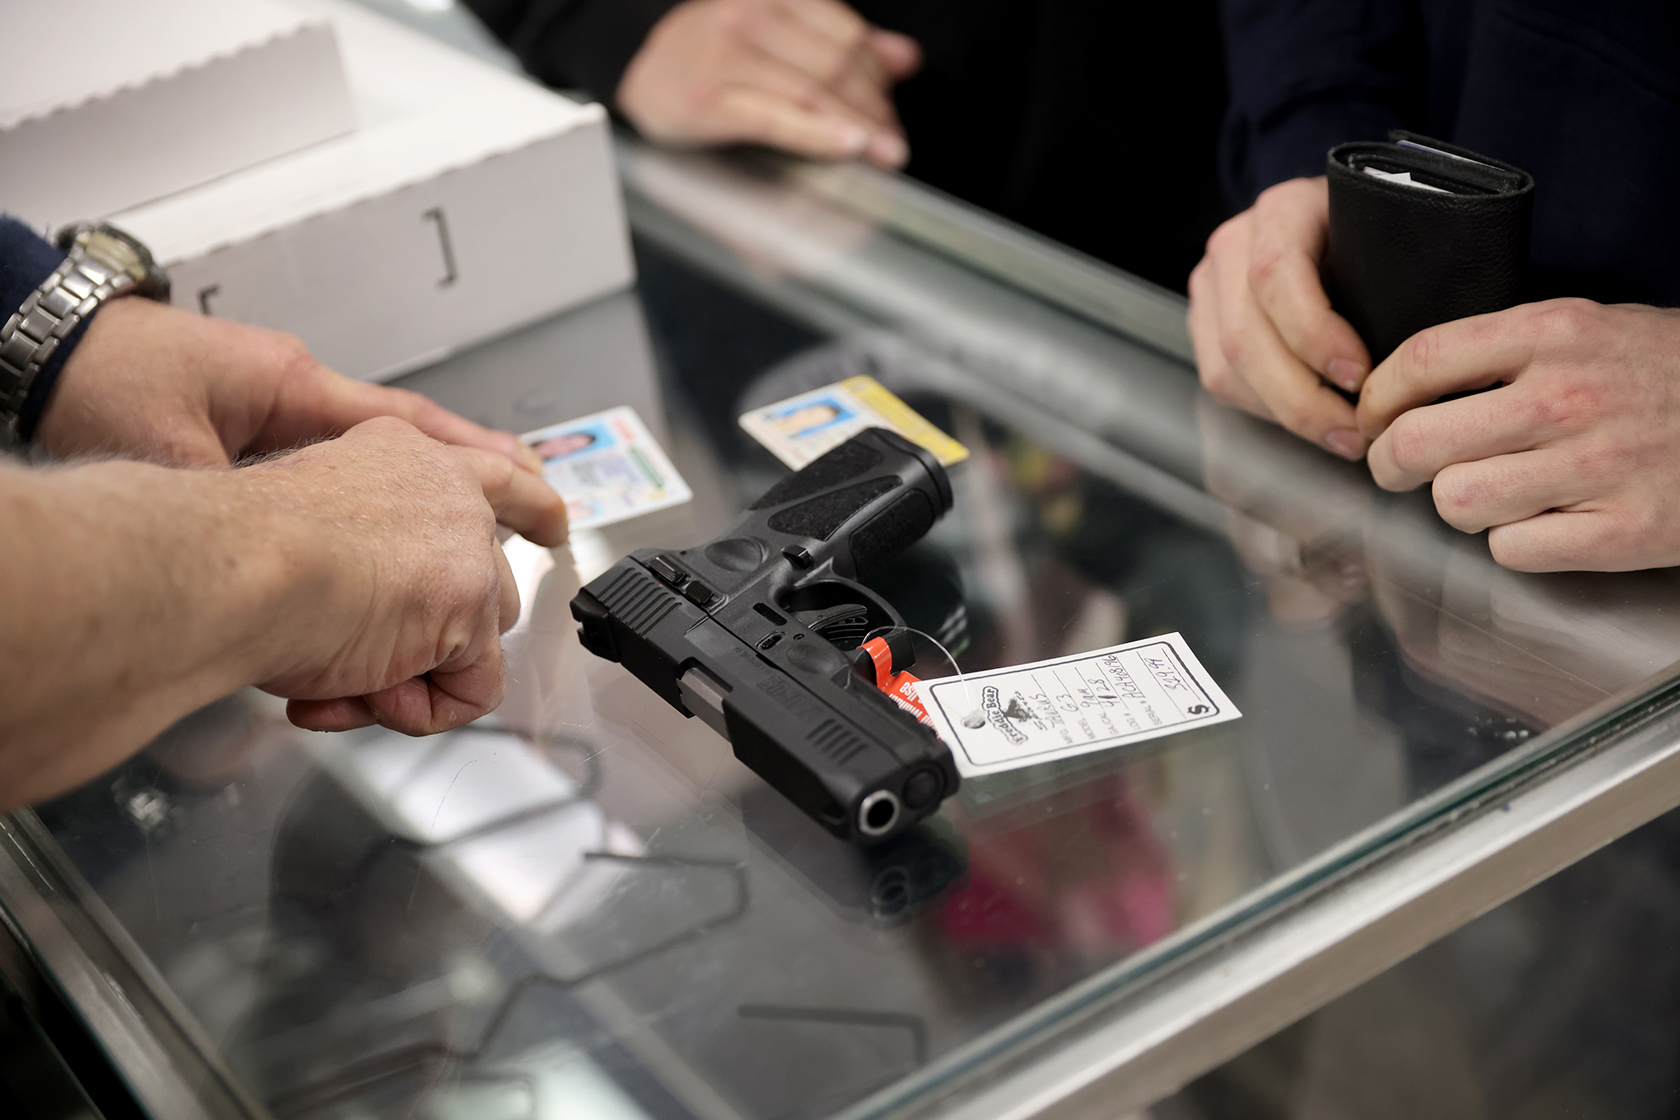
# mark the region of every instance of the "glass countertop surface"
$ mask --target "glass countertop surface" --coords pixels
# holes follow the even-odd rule
[[[778,1120],[882,1116],[949,1091],[976,1068],[1006,1069],[1011,1048],[1073,1028],[1077,1012],[1290,895],[1354,847],[1403,839],[1483,779],[1599,720],[1680,656],[1680,582],[1673,573],[1520,575],[1492,564],[1484,540],[1445,528],[1423,494],[1383,494],[1363,471],[1208,400],[1183,357],[1181,302],[887,177],[733,157],[673,156],[626,144],[620,149],[637,252],[638,286],[400,381],[480,421],[522,432],[624,402],[642,414],[697,495],[689,506],[577,537],[554,553],[511,541],[524,612],[507,639],[508,699],[478,725],[424,740],[371,730],[320,736],[290,728],[276,699],[244,692],[189,717],[116,771],[36,811],[61,861],[111,919],[258,1114],[343,1120],[407,1117]],[[740,413],[863,372],[875,377],[973,452],[953,473],[954,510],[874,582],[914,627],[943,636],[964,672],[1028,662],[1178,631],[1243,717],[1131,747],[974,779],[913,834],[869,850],[833,840],[738,762],[724,739],[579,646],[567,603],[582,583],[637,546],[685,547],[714,537],[786,470],[737,427]]]

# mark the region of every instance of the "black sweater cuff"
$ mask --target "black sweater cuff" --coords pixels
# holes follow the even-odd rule
[[[681,0],[466,0],[490,31],[512,50],[529,73],[547,85],[582,90],[614,110],[616,92],[625,70],[656,23]]]

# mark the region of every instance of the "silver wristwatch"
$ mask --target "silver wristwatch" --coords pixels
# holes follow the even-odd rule
[[[71,224],[58,231],[54,241],[67,257],[0,329],[0,419],[15,435],[18,419],[40,370],[55,352],[63,339],[106,300],[127,293],[167,302],[170,282],[144,245],[130,235],[104,223]]]

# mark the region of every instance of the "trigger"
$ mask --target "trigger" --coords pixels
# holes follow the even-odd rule
[[[796,612],[795,617],[804,625],[837,647],[844,649],[858,646],[869,631],[869,610],[865,604],[845,603],[824,609]]]

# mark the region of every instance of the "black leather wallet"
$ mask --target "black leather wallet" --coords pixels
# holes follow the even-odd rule
[[[1442,322],[1504,309],[1522,301],[1528,260],[1534,181],[1520,168],[1426,137],[1396,130],[1387,142],[1350,142],[1335,147],[1328,153],[1329,231],[1325,279],[1333,307],[1354,326],[1370,350],[1373,361],[1380,362],[1414,333]]]

